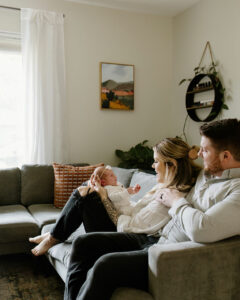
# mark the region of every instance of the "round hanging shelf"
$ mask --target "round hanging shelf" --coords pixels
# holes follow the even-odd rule
[[[211,74],[204,74],[202,73],[195,76],[191,81],[188,87],[186,94],[186,106],[187,112],[190,118],[195,121],[200,122],[208,122],[213,120],[219,113],[221,109],[222,103],[222,85],[219,79],[215,75]],[[214,99],[204,101],[194,102],[194,98],[195,94],[205,92],[207,91],[214,91]],[[211,107],[211,111],[205,119],[201,120],[195,112],[199,109],[203,109]],[[208,80],[207,82],[201,83],[201,80],[206,77]]]

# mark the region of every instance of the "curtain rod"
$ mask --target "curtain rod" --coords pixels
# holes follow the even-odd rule
[[[0,5],[0,8],[10,9],[15,10],[19,10],[20,12],[20,8],[15,7],[5,6]]]
[[[7,6],[4,6],[0,5],[0,8],[9,9],[16,10],[20,11],[22,9],[20,8]],[[63,17],[65,17],[65,14],[63,14]]]

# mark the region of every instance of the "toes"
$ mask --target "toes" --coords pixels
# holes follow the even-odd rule
[[[33,255],[38,256],[38,253],[37,249],[33,248],[31,251]]]

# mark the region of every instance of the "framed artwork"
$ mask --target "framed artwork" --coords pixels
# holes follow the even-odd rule
[[[134,110],[134,65],[100,62],[100,103],[101,109],[106,109],[129,110]]]

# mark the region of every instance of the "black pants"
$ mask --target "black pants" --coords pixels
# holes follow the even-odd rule
[[[157,242],[158,238],[148,236],[144,234],[133,234],[113,232],[107,232],[103,233],[90,233],[80,236],[74,241],[66,280],[64,300],[96,300],[94,299],[109,300],[115,288],[123,286],[133,287],[141,289],[147,290],[148,280],[148,247]]]
[[[101,201],[99,194],[96,192],[90,193],[83,197],[79,193],[77,188],[72,194],[63,209],[55,225],[51,231],[51,235],[55,238],[61,241],[65,241],[83,222],[86,232],[95,232],[112,231],[116,231],[116,227],[111,220],[108,215]]]

